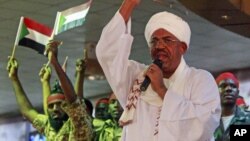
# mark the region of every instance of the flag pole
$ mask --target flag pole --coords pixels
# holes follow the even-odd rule
[[[88,59],[87,49],[85,48],[84,47],[83,54],[83,59]]]
[[[16,47],[18,45],[14,45],[12,52],[11,58],[13,58],[15,53]]]
[[[67,64],[68,56],[66,56],[63,64],[62,67],[65,73],[66,73]]]
[[[45,67],[47,68],[49,65],[50,64],[50,60],[47,61],[49,62],[47,62]]]
[[[20,36],[20,34],[23,24],[23,17],[21,17],[20,20],[18,28],[16,37],[14,45],[12,52],[11,58],[13,58],[15,53],[16,47],[18,44]]]
[[[57,29],[59,25],[60,20],[59,22],[60,18],[61,12],[57,12],[56,19],[54,24],[53,31],[51,37],[51,39],[54,39],[54,36],[58,34],[58,30],[57,32],[58,29]]]
[[[55,35],[56,33],[57,35],[57,30],[56,32],[57,28],[59,22],[58,21],[61,14],[60,12],[57,12],[56,18],[53,29],[50,39],[51,40],[53,40]],[[45,48],[44,55],[48,55],[48,52],[46,50]],[[50,63],[50,61],[49,59],[46,65],[47,68]],[[62,41],[59,45],[59,46],[62,45]]]
[[[54,36],[58,34],[58,30],[60,22],[61,12],[57,12],[56,20],[55,20],[53,32],[51,40],[52,39],[54,39]],[[63,44],[62,40],[59,45],[59,46]]]

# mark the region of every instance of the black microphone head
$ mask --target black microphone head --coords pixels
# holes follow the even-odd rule
[[[161,69],[162,69],[162,61],[160,59],[156,59],[152,62],[155,64]]]

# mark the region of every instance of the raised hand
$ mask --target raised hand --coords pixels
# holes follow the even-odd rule
[[[87,59],[77,59],[76,64],[76,72],[79,73],[84,72],[85,68],[86,70],[87,63]]]
[[[9,57],[9,58],[6,69],[7,69],[9,78],[13,80],[17,79],[18,64],[17,60],[15,58],[11,57]]]
[[[76,69],[75,78],[76,76],[75,82],[75,86],[74,84],[75,91],[79,98],[82,99],[84,96],[83,91],[84,75],[86,69],[87,57],[84,57],[84,59],[77,59],[76,64]]]
[[[48,59],[52,62],[50,63],[55,63],[53,62],[57,61],[58,47],[58,46],[62,44],[62,42],[53,40],[50,40],[48,44],[47,43],[45,51],[48,55]]]
[[[124,0],[121,6],[119,11],[123,18],[125,22],[126,23],[127,23],[132,14],[132,11],[133,13],[135,6],[136,8],[137,4],[138,6],[141,0]]]
[[[51,76],[51,69],[48,65],[47,67],[45,63],[44,65],[41,69],[39,73],[41,83],[42,82],[48,82],[50,80]]]

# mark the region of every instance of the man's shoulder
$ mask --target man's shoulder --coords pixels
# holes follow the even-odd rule
[[[250,112],[243,109],[244,108],[237,107],[238,112],[237,113],[238,115],[246,117],[250,119]]]
[[[212,74],[208,71],[204,69],[193,67],[188,66],[187,69],[188,67],[189,71],[191,71],[193,73],[202,74],[206,75],[210,75]]]
[[[248,112],[247,112],[241,108],[239,107],[238,106],[235,114],[235,121],[234,119],[235,123],[236,124],[250,124],[250,113]]]
[[[190,76],[195,79],[203,79],[201,78],[208,79],[214,79],[214,78],[210,72],[206,70],[202,69],[200,69],[193,67],[188,67],[188,70],[189,74],[188,72],[189,76]]]

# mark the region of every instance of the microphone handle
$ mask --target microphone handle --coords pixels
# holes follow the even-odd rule
[[[150,78],[147,76],[145,76],[145,78],[140,87],[141,92],[142,91],[146,91],[146,90],[151,82]]]

